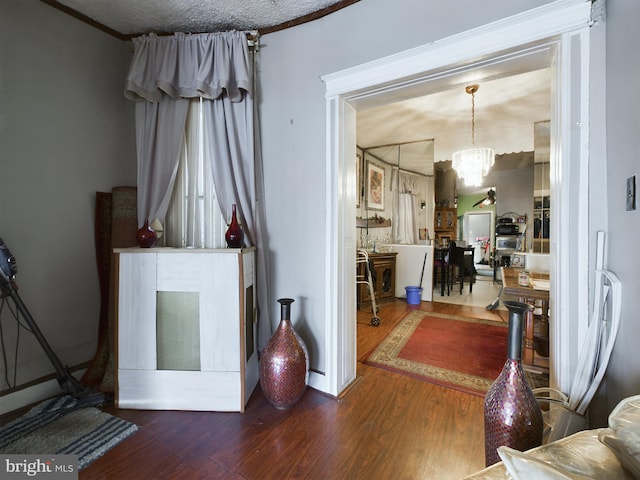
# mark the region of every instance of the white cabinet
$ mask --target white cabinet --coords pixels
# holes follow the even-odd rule
[[[258,381],[258,363],[255,332],[255,294],[254,249],[189,249],[157,248],[147,249],[115,249],[118,259],[116,338],[116,405],[120,408],[170,410],[243,411],[246,404]]]

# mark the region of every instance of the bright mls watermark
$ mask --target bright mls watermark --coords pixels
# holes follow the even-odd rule
[[[78,455],[62,455],[53,454],[31,455],[0,454],[0,480],[44,479],[53,480],[78,480]]]

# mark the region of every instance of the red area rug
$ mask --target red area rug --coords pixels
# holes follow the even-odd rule
[[[399,323],[366,360],[367,364],[409,375],[432,383],[483,396],[499,374],[506,360],[508,339],[507,323],[441,314],[431,313],[414,310],[402,319]]]

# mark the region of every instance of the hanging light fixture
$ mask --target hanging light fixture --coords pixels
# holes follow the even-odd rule
[[[472,116],[471,129],[472,137],[471,148],[455,152],[452,157],[452,166],[459,178],[463,179],[466,186],[481,186],[483,177],[486,176],[495,161],[495,153],[493,149],[487,148],[475,147],[475,93],[479,90],[479,85],[473,84],[465,88],[466,93],[470,94],[472,98]]]

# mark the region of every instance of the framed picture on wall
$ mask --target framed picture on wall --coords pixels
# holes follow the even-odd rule
[[[367,184],[366,192],[367,210],[376,210],[380,211],[384,210],[384,199],[385,169],[373,163],[369,162],[367,164],[366,180]]]

